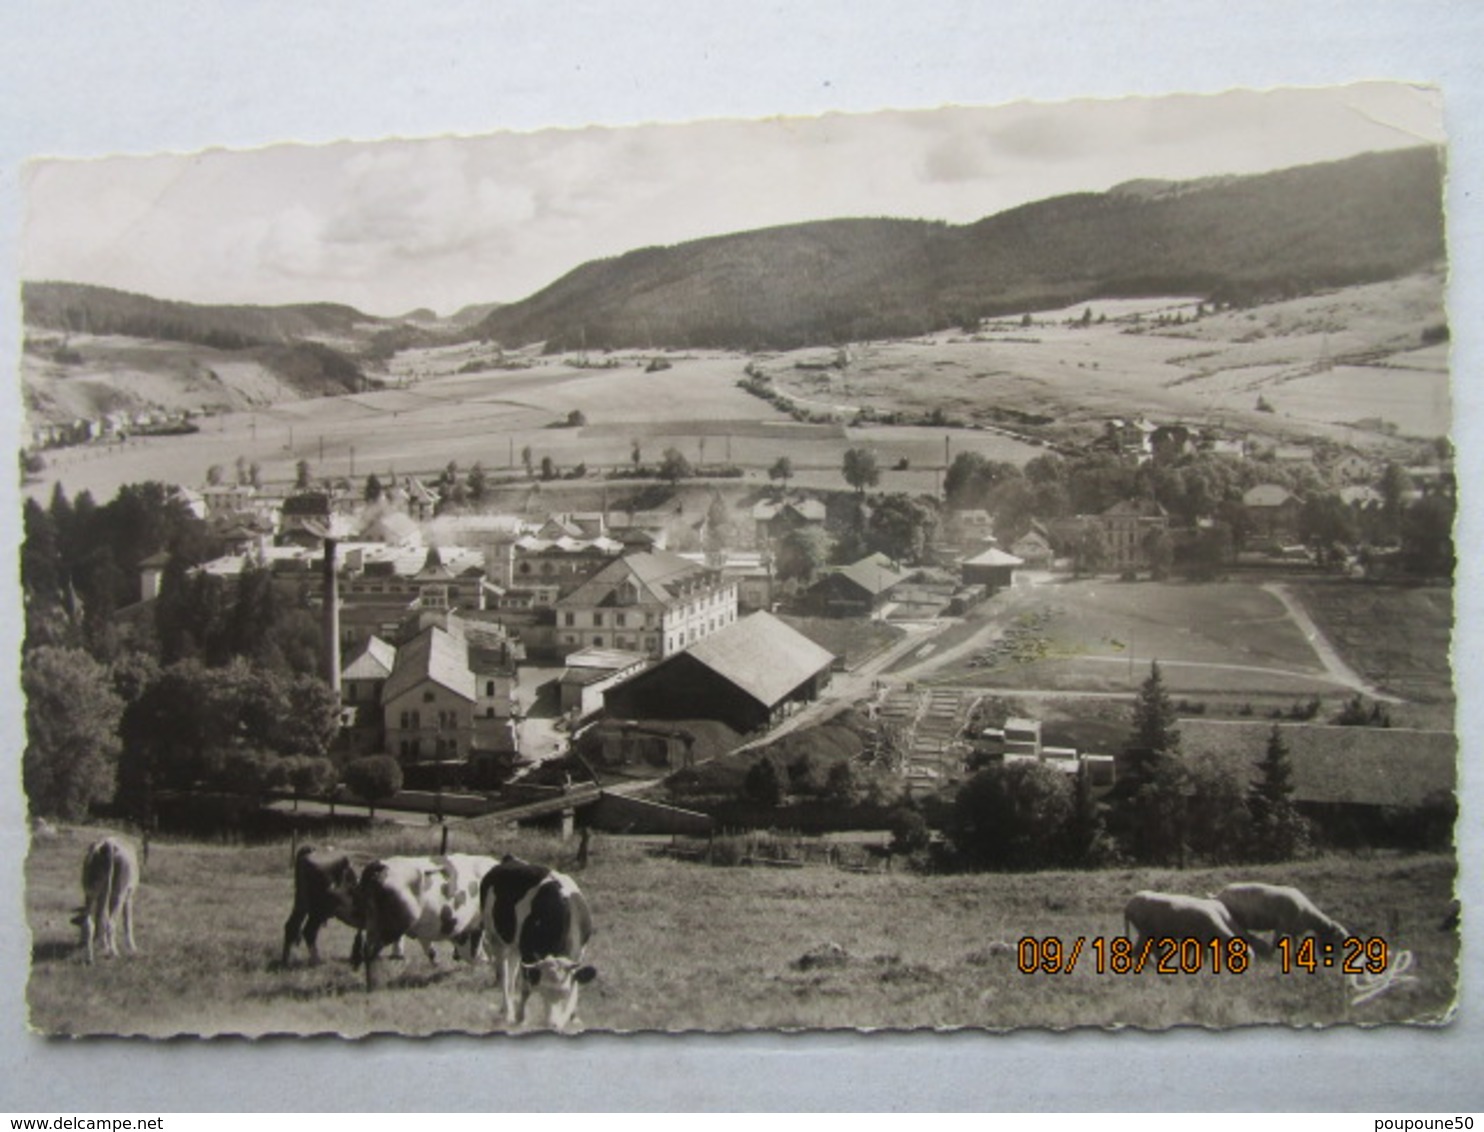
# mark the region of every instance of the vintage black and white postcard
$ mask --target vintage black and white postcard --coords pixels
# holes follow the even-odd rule
[[[23,177],[22,497],[30,1026],[56,1035],[960,1029],[1437,1023],[1450,1017],[1458,987],[1453,612],[1455,502],[1441,102],[1435,89],[1381,84],[32,162]]]

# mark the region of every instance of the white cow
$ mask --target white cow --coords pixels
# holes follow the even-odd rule
[[[585,898],[570,877],[508,855],[484,877],[480,890],[485,943],[494,959],[500,978],[507,1024],[514,1025],[524,1022],[527,1002],[533,987],[545,1003],[549,1025],[560,1031],[575,1023],[580,987],[596,978],[597,970],[584,962],[584,950],[594,931],[590,911]]]
[[[1215,897],[1229,912],[1234,921],[1245,931],[1273,931],[1275,944],[1279,937],[1300,937],[1311,934],[1328,943],[1337,944],[1349,936],[1345,927],[1321,911],[1303,892],[1293,887],[1254,882],[1228,884]]]
[[[1215,940],[1229,941],[1240,936],[1240,932],[1224,905],[1215,900],[1186,895],[1141,891],[1129,899],[1124,910],[1125,935],[1133,942],[1152,938],[1197,939],[1203,942]]]
[[[86,949],[86,960],[90,965],[95,959],[94,941],[101,934],[105,955],[119,955],[115,937],[115,921],[122,918],[126,944],[130,954],[135,953],[132,907],[139,876],[138,857],[131,844],[120,837],[108,836],[90,845],[81,870],[85,906],[74,920],[81,928],[83,945]]]
[[[376,986],[378,957],[382,948],[408,936],[420,942],[430,961],[436,964],[435,941],[452,940],[456,954],[472,961],[478,954],[482,927],[480,915],[480,881],[497,863],[490,857],[451,853],[445,857],[392,857],[373,862],[363,870],[359,884],[360,905],[364,930],[363,954],[368,991]]]

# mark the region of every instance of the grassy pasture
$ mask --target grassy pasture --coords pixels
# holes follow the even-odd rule
[[[938,649],[910,674],[917,679],[1008,688],[1107,691],[1130,690],[1147,676],[1150,659],[1160,660],[1166,684],[1173,692],[1273,693],[1296,695],[1343,691],[1324,679],[1323,667],[1307,640],[1276,598],[1250,583],[1121,582],[1099,577],[1049,585],[1017,586],[995,597],[984,618],[940,640]],[[970,665],[976,651],[1042,609],[1050,615],[1035,635],[1039,656],[1019,661],[1006,654],[988,664]]]
[[[1293,586],[1310,614],[1347,663],[1376,684],[1401,696],[1427,702],[1452,702],[1453,692],[1450,651],[1453,617],[1452,589],[1441,586],[1420,587],[1371,585],[1360,586],[1317,582]]]
[[[788,354],[763,367],[786,392],[804,399],[923,413],[940,407],[948,414],[971,417],[989,405],[1055,416],[1060,424],[1087,424],[1133,412],[1269,432],[1314,433],[1365,446],[1385,442],[1380,434],[1349,427],[1357,419],[1380,418],[1394,422],[1406,434],[1426,437],[1446,433],[1451,416],[1445,352],[1418,351],[1421,329],[1443,321],[1441,278],[1426,274],[1213,315],[1175,327],[1152,325],[1158,312],[1193,314],[1196,300],[1096,301],[1062,311],[1037,313],[1033,327],[996,321],[979,334],[947,333],[923,339],[861,344],[848,371],[829,375],[795,369]],[[1109,320],[1085,327],[1065,325],[1089,307]],[[1255,412],[1260,393],[1278,415]],[[1137,311],[1145,320],[1137,326],[1125,320]],[[1364,366],[1346,363],[1364,356]]]
[[[73,496],[86,488],[102,501],[124,484],[151,479],[198,484],[211,464],[231,465],[238,456],[259,464],[265,481],[292,482],[298,460],[308,460],[316,476],[432,472],[455,460],[465,468],[480,460],[493,473],[520,467],[522,448],[531,447],[535,464],[548,455],[564,470],[583,462],[591,469],[631,464],[631,440],[640,439],[644,461],[655,465],[666,447],[675,447],[694,462],[734,462],[752,470],[752,478],[765,483],[765,470],[784,454],[791,457],[803,485],[840,487],[843,451],[856,444],[872,448],[884,470],[906,458],[913,470],[883,473],[885,490],[932,490],[943,459],[943,430],[911,428],[844,429],[840,426],[803,426],[734,386],[746,361],[742,355],[675,356],[671,369],[648,374],[641,366],[587,370],[550,358],[528,369],[477,373],[430,373],[402,387],[346,396],[293,401],[204,419],[199,434],[131,439],[128,443],[48,451],[46,472],[23,489],[44,501],[59,480]],[[1042,449],[989,432],[957,431],[952,436],[953,452],[971,448],[995,459],[1024,463]],[[574,409],[585,413],[587,428],[552,428]]]
[[[1454,864],[1442,856],[1333,857],[1282,867],[923,877],[907,873],[856,875],[828,869],[717,869],[650,857],[639,842],[599,836],[582,884],[599,929],[588,954],[601,973],[583,994],[581,1015],[591,1028],[623,1030],[868,1027],[1230,1026],[1254,1022],[1313,1024],[1441,1019],[1455,997],[1458,938],[1438,927],[1451,898]],[[141,955],[83,965],[68,918],[78,899],[77,874],[85,843],[98,831],[65,830],[58,838],[34,843],[27,862],[27,913],[34,945],[29,997],[32,1027],[55,1034],[490,1032],[502,1030],[489,967],[431,969],[415,948],[403,966],[389,962],[386,987],[369,996],[347,964],[349,930],[333,924],[320,937],[326,964],[309,968],[300,953],[287,970],[276,959],[291,892],[287,844],[250,848],[156,842],[136,906]],[[1128,895],[1143,888],[1204,893],[1238,877],[1297,884],[1359,935],[1383,935],[1392,949],[1411,950],[1416,979],[1360,1006],[1348,1006],[1337,972],[1281,974],[1275,961],[1257,961],[1244,974],[1096,974],[1089,942],[1072,974],[1020,973],[1014,946],[1022,936],[1113,936],[1122,931],[1121,908]],[[431,833],[375,834],[346,848],[369,855],[427,851]],[[489,847],[562,865],[571,849],[523,834]]]

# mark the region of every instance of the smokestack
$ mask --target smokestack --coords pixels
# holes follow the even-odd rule
[[[328,537],[324,539],[323,576],[323,624],[326,677],[338,701],[341,691],[338,600],[337,541]]]

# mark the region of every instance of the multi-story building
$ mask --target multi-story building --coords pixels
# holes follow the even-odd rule
[[[437,626],[428,627],[396,650],[394,667],[383,685],[382,704],[386,748],[403,761],[467,759],[473,745],[473,715],[478,698],[475,675],[468,666],[465,647],[457,638]]]
[[[1168,515],[1158,503],[1149,499],[1121,500],[1107,509],[1099,516],[1110,568],[1116,570],[1129,570],[1142,568],[1149,563],[1145,542],[1151,532],[1168,530]]]
[[[565,653],[584,648],[613,648],[642,653],[655,659],[676,653],[737,619],[738,586],[716,570],[694,563],[664,550],[622,555],[555,603],[557,644]]]

